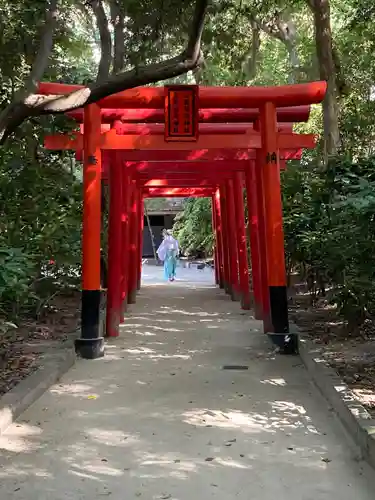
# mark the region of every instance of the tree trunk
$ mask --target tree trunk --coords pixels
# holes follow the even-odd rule
[[[296,74],[299,72],[300,62],[297,49],[296,36],[296,28],[294,22],[289,18],[285,20],[279,17],[276,22],[279,34],[279,38],[285,46],[287,50],[288,54],[290,67],[289,78],[289,83],[292,84],[296,82]]]
[[[260,39],[260,29],[255,19],[251,18],[250,21],[252,33],[251,38],[251,43],[249,51],[245,54],[244,59],[242,65],[242,69],[247,78],[252,79],[256,77],[258,57],[259,57],[259,51],[261,42]]]
[[[110,0],[111,24],[113,25],[114,33],[114,45],[113,64],[112,73],[115,75],[122,71],[124,67],[125,57],[125,52],[124,15],[117,0]]]
[[[296,39],[296,27],[288,12],[284,12],[283,14],[278,13],[269,21],[263,21],[250,14],[250,18],[253,26],[257,26],[259,30],[263,31],[267,34],[283,43],[287,50],[290,66],[289,78],[288,79],[290,84],[295,83],[297,75],[301,72],[299,56],[298,55]]]
[[[324,159],[326,164],[329,157],[337,154],[341,148],[341,141],[339,127],[339,107],[337,99],[336,68],[334,60],[330,16],[330,7],[329,0],[307,0],[309,6],[314,16],[315,39],[320,78],[327,82],[327,92],[323,104],[324,145]]]
[[[95,15],[100,37],[101,56],[100,59],[98,72],[97,77],[97,82],[99,83],[105,81],[108,77],[110,70],[112,58],[112,44],[111,37],[108,26],[108,22],[107,18],[102,1],[100,0],[91,0],[91,6]]]

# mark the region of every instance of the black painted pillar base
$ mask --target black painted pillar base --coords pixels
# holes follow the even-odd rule
[[[297,334],[291,333],[287,335],[272,333],[267,333],[268,336],[274,345],[278,346],[278,351],[280,354],[291,355],[298,355],[299,351],[299,347],[298,336]]]
[[[298,354],[298,335],[294,333],[290,333],[288,317],[287,286],[269,286],[271,318],[273,333],[268,334],[271,340],[279,349],[280,354],[286,354],[291,355]]]
[[[242,296],[241,299],[241,309],[244,310],[251,310],[252,308],[252,302],[250,298],[245,298],[245,296]]]
[[[96,359],[104,356],[104,338],[102,337],[93,339],[89,339],[79,338],[75,340],[75,351],[77,355],[84,359]]]
[[[242,295],[241,292],[234,287],[233,286],[231,293],[231,300],[234,301],[239,301],[239,303],[242,299]]]
[[[122,301],[122,312],[125,313],[127,312],[128,308],[128,302],[127,297],[126,295]]]
[[[127,303],[130,304],[135,304],[136,302],[136,290],[133,290],[128,292]]]
[[[81,305],[81,337],[75,340],[75,352],[81,357],[85,359],[95,359],[104,356],[104,347],[103,328],[101,318],[101,290],[82,290]]]

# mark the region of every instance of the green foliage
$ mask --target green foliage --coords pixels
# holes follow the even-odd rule
[[[2,317],[16,317],[25,312],[39,313],[50,296],[65,287],[78,284],[81,258],[82,188],[81,167],[70,153],[51,153],[42,148],[43,135],[72,130],[73,124],[63,116],[41,117],[23,124],[12,139],[0,149],[0,300]],[[117,2],[125,19],[124,44],[124,68],[158,59],[161,54],[179,52],[185,41],[186,26],[190,23],[193,4],[187,0],[170,0],[161,3],[157,0]],[[77,0],[60,0],[58,4],[57,24],[53,39],[53,48],[47,69],[43,76],[44,80],[82,84],[95,81],[100,55],[100,39],[96,21],[90,3]],[[0,91],[2,108],[12,102],[28,77],[40,45],[42,31],[49,2],[45,0],[0,0]],[[102,245],[106,255],[107,213],[103,213]],[[105,10],[109,19],[109,1],[104,1]]]
[[[305,167],[298,165],[292,166],[283,174],[284,222],[287,257],[295,264],[302,264],[304,268],[313,273],[315,278],[332,289],[331,300],[338,305],[339,311],[351,326],[359,326],[367,317],[373,317],[375,313],[375,279],[373,245],[375,234],[375,158],[367,158],[353,162],[346,158],[338,158],[330,163],[326,171],[314,169],[311,164]]]
[[[63,159],[60,155],[53,156],[41,151],[34,157],[24,151],[8,151],[0,159],[0,218],[1,222],[0,245],[2,249],[0,264],[0,301],[5,308],[8,303],[13,315],[19,313],[24,308],[38,308],[46,294],[53,293],[57,283],[56,279],[47,279],[45,268],[49,261],[54,261],[54,276],[65,274],[72,268],[77,269],[80,264],[81,192],[81,183],[68,168],[72,158],[67,157]]]
[[[71,130],[71,124],[63,117],[56,117],[51,120],[46,118],[26,123],[19,128],[14,138],[0,149],[0,316],[16,318],[22,313],[38,314],[50,296],[65,286],[78,285],[81,237],[81,194],[82,190],[80,168],[71,153],[50,153],[42,148],[43,136],[47,133]],[[2,106],[11,102],[29,72],[38,47],[40,31],[44,21],[46,2],[28,0],[9,2],[0,0],[0,85]],[[74,0],[63,0],[60,4],[60,11],[53,51],[45,78],[49,78],[74,83],[82,83],[95,69],[91,45],[86,43],[91,37]]]
[[[213,243],[212,221],[211,212],[211,199],[207,198],[189,198],[186,202],[183,212],[176,216],[176,221],[173,228],[174,233],[179,242],[181,248],[187,256],[203,255],[208,256],[212,255]]]
[[[374,5],[368,0],[354,1],[330,0],[333,39],[339,82],[340,130],[346,156],[333,159],[326,170],[322,170],[320,147],[304,153],[302,162],[288,162],[288,169],[282,174],[283,188],[284,222],[287,265],[301,269],[312,288],[327,287],[331,301],[337,304],[339,313],[353,325],[359,325],[367,317],[373,318],[375,313],[374,262],[373,250],[375,205],[374,188],[374,161],[375,61],[374,57],[375,31]],[[314,18],[306,0],[295,0],[288,2],[281,0],[220,0],[217,11],[211,18],[204,36],[206,64],[201,76],[204,84],[225,85],[275,85],[288,83],[290,75],[297,82],[319,80],[314,33]],[[288,48],[279,35],[277,22],[279,18],[292,21],[296,29],[295,44],[298,66],[293,68],[290,63]],[[321,106],[313,106],[308,124],[295,125],[295,131],[302,133],[322,134]],[[256,19],[260,28],[260,42],[254,75],[249,76],[245,70],[252,61],[252,28],[251,19]]]
[[[0,247],[0,295],[2,307],[0,313],[4,314],[7,310],[11,309],[14,315],[17,313],[21,303],[25,304],[34,298],[30,288],[33,276],[35,279],[35,266],[32,257],[26,254],[21,248]]]

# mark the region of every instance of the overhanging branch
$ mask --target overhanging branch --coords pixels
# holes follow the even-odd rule
[[[175,77],[186,73],[196,68],[202,62],[201,45],[201,39],[209,0],[196,0],[194,13],[186,49],[178,56],[168,60],[144,66],[140,66],[135,69],[109,77],[105,82],[98,82],[67,95],[53,96],[49,95],[29,94],[23,100],[11,104],[7,109],[6,116],[0,117],[0,144],[4,143],[7,137],[27,118],[44,114],[54,114],[63,113],[98,101],[108,96],[121,91]]]

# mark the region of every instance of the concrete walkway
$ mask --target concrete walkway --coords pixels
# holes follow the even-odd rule
[[[153,499],[189,500],[225,499],[330,500],[374,500],[375,488],[368,466],[357,461],[350,442],[326,404],[312,386],[307,373],[296,357],[273,356],[269,345],[260,332],[260,324],[228,299],[222,291],[212,288],[212,271],[180,270],[180,280],[172,284],[161,282],[162,268],[145,267],[144,287],[121,332],[121,338],[109,343],[105,359],[93,361],[80,360],[68,374],[25,413],[19,423],[12,426],[0,440],[0,498],[6,500],[71,500],[108,498],[116,500]]]

